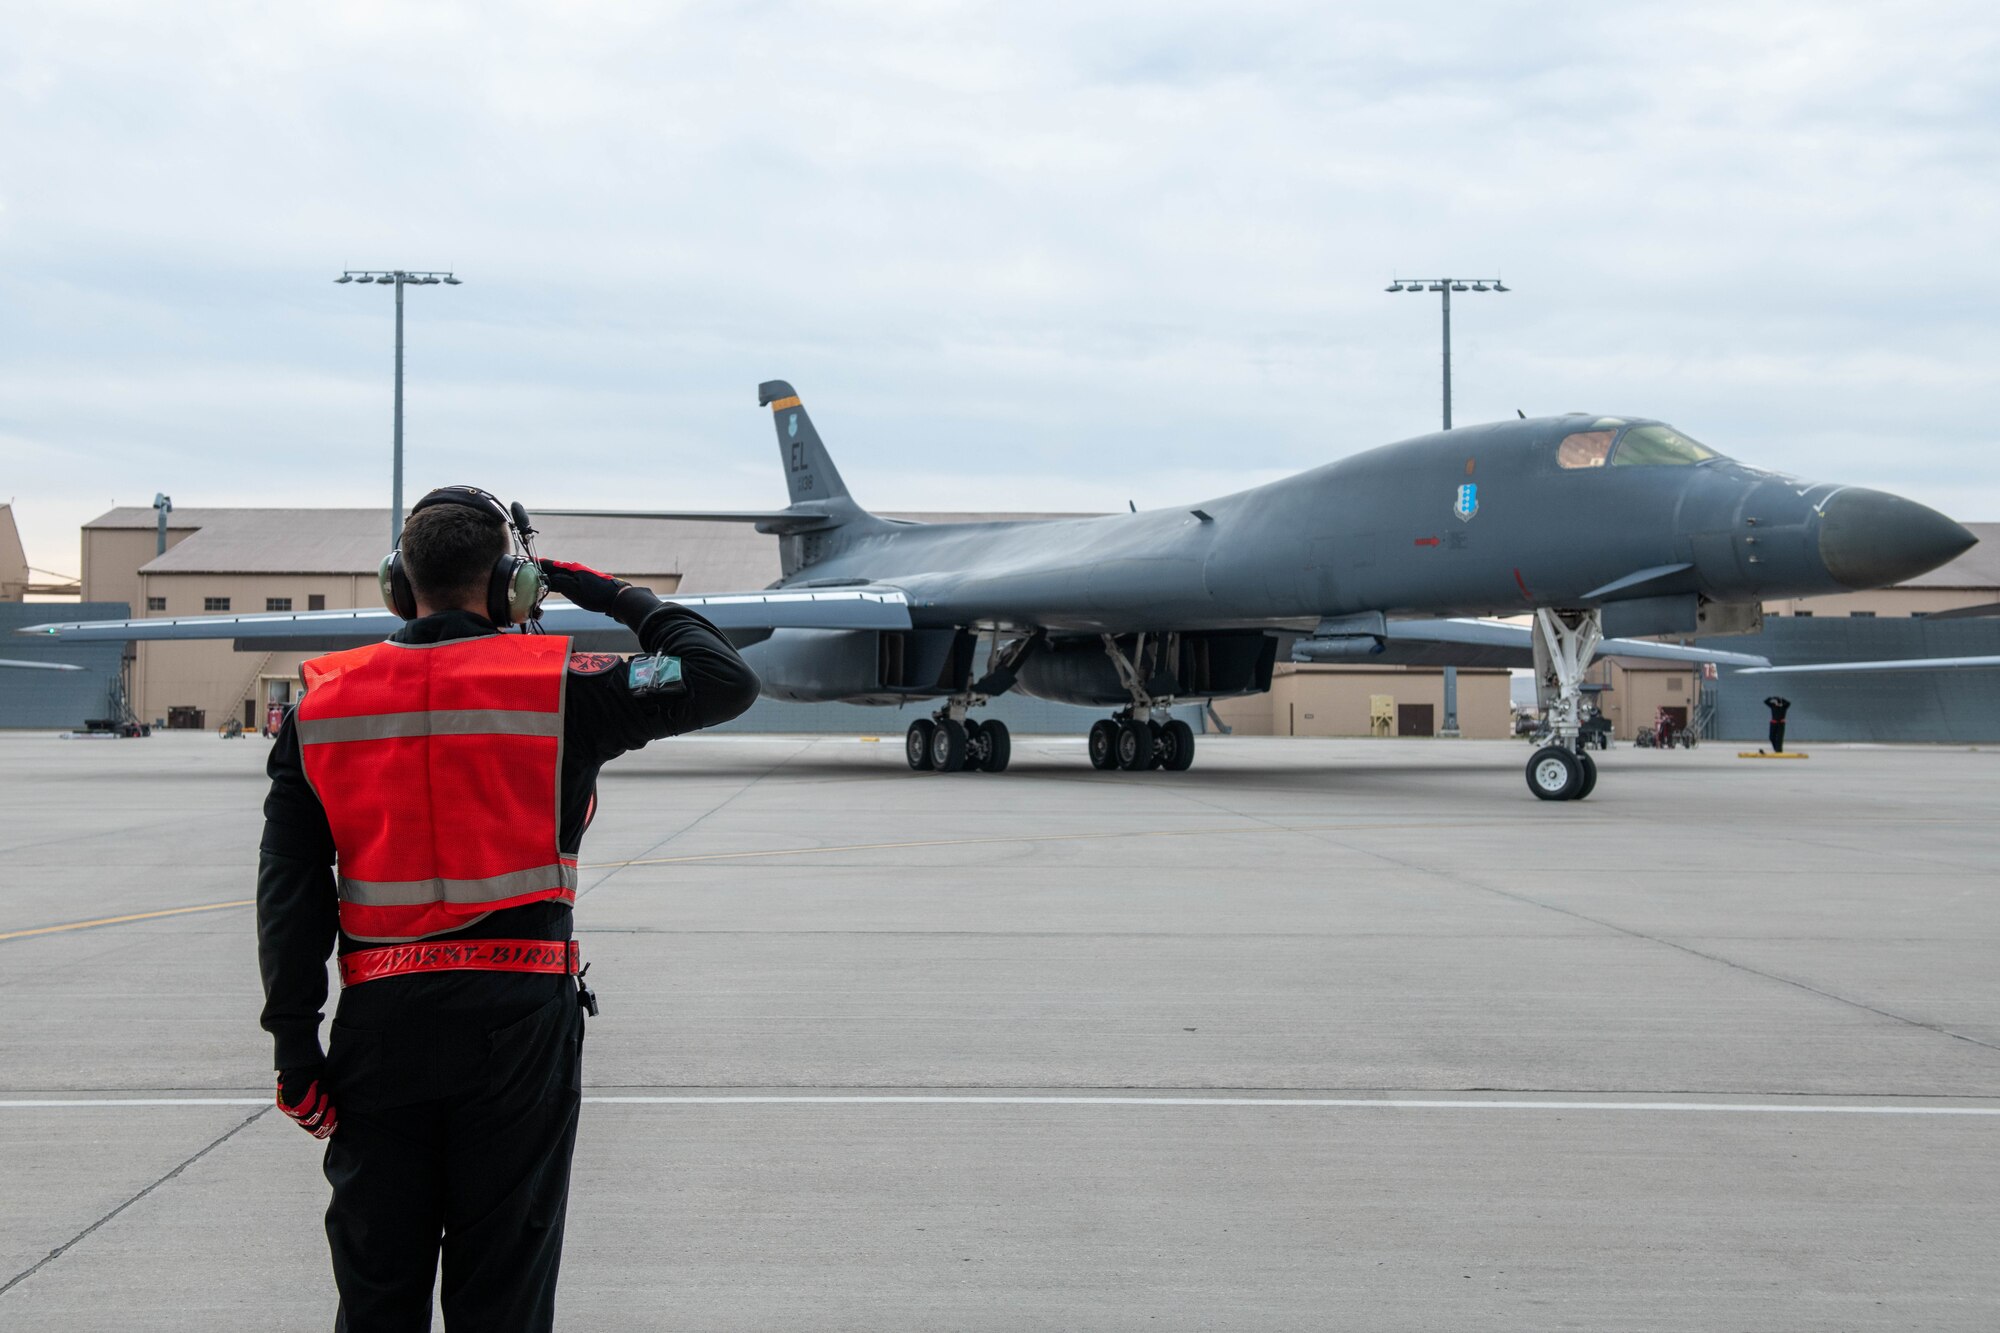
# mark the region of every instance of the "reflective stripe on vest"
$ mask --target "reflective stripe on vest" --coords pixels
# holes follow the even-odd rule
[[[387,642],[314,659],[301,668],[308,688],[295,717],[306,775],[326,810],[339,860],[340,928],[353,938],[384,942],[412,941],[465,927],[491,911],[543,900],[573,900],[577,885],[575,861],[559,853],[559,785],[568,639],[556,636],[489,635],[420,646]]]

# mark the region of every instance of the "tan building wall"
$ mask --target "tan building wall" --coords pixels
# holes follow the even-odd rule
[[[1611,723],[1615,739],[1629,740],[1654,726],[1661,706],[1684,709],[1686,719],[1693,720],[1702,683],[1700,664],[1649,664],[1610,660],[1594,665],[1588,678],[1612,685],[1610,690],[1595,696],[1601,711]]]
[[[137,618],[182,617],[226,610],[231,614],[365,608],[380,605],[375,573],[249,574],[144,571],[141,567],[156,558],[157,539],[155,531],[85,528],[83,535],[84,599],[128,602]],[[142,721],[165,722],[176,709],[195,710],[206,728],[217,728],[232,717],[261,729],[269,704],[294,702],[300,689],[299,663],[317,654],[309,652],[235,652],[230,640],[134,643],[133,708]],[[631,580],[664,594],[679,586],[677,574],[630,575]],[[170,548],[192,532],[168,530]],[[270,607],[271,599],[290,599],[289,607]],[[209,606],[210,598],[227,601],[227,608]]]
[[[132,606],[134,617],[144,614],[145,603],[141,591],[141,568],[157,555],[157,531],[152,528],[84,528],[82,532],[81,573],[84,601],[124,601]],[[169,527],[166,546],[170,549],[198,531],[194,527],[179,528]]]
[[[0,601],[24,602],[32,579],[26,556],[10,504],[0,504]]]
[[[1433,731],[1444,727],[1443,671],[1437,668],[1365,667],[1280,663],[1275,671],[1270,694],[1216,702],[1216,713],[1239,735],[1371,736],[1371,699],[1388,695],[1396,705],[1429,705]],[[1475,738],[1506,738],[1512,729],[1508,670],[1462,669],[1458,673],[1458,713],[1461,736]]]

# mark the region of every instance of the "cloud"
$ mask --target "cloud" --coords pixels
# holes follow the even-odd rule
[[[1454,348],[1459,421],[1574,408],[1660,415],[1753,462],[1902,491],[1971,519],[2000,515],[1992,238],[2000,229],[2000,40],[1984,6],[1933,0],[1886,9],[1730,3],[1587,5],[1354,4],[346,5],[302,10],[194,0],[183,6],[71,3],[14,17],[0,63],[0,411],[10,491],[38,563],[72,561],[76,525],[120,495],[359,503],[382,497],[388,447],[389,295],[330,283],[344,266],[455,267],[467,283],[409,293],[409,476],[478,476],[528,497],[722,504],[767,500],[777,484],[753,386],[776,375],[800,386],[847,471],[908,507],[1031,508],[1051,494],[1173,504],[1431,428],[1438,405],[1436,304],[1381,293],[1392,274],[1503,273],[1515,291],[1461,302]]]

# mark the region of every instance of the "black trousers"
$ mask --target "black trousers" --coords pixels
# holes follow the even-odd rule
[[[1769,726],[1769,737],[1771,746],[1774,752],[1782,753],[1786,724],[1782,721],[1772,721]]]
[[[344,991],[330,1042],[328,1078],[341,1121],[325,1152],[324,1171],[334,1190],[325,1223],[340,1302],[336,1333],[399,1333],[430,1328],[433,1286],[442,1260],[440,1299],[447,1330],[551,1330],[580,1100],[584,1017],[569,977],[467,973],[391,978]]]

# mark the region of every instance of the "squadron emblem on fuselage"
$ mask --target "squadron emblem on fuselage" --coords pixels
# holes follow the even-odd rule
[[[1477,483],[1468,482],[1460,485],[1457,490],[1454,512],[1461,521],[1468,521],[1478,513],[1478,492]]]

